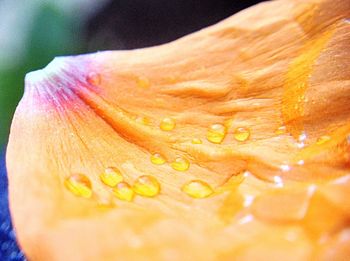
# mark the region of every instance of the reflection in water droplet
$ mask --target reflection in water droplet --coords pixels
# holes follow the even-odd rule
[[[189,169],[190,163],[188,160],[182,157],[178,157],[171,163],[171,167],[175,170],[180,171],[185,171]]]
[[[99,73],[91,72],[91,74],[90,72],[86,78],[87,82],[91,84],[97,86],[95,85],[100,85],[101,83],[101,75]]]
[[[124,182],[121,182],[116,185],[117,186],[113,189],[113,193],[118,199],[126,201],[132,201],[134,197],[134,192],[130,185],[128,183]]]
[[[145,175],[143,176],[138,177],[133,186],[133,188],[134,192],[142,196],[149,197],[153,197],[159,194],[160,190],[160,185],[156,178],[152,176]]]
[[[182,191],[186,193],[188,195],[194,198],[205,198],[209,196],[213,193],[213,189],[210,186],[210,185],[203,181],[199,180],[193,180],[186,184],[182,187]]]
[[[250,215],[247,215],[242,218],[238,221],[238,224],[242,225],[250,222],[254,220],[254,219],[253,215],[249,214]]]
[[[123,177],[121,173],[117,168],[113,167],[109,167],[105,169],[105,170],[100,176],[101,181],[106,185],[112,187],[113,187],[119,183],[119,182],[123,181]]]
[[[153,164],[160,165],[164,164],[166,161],[164,157],[158,153],[154,153],[156,154],[152,154],[151,157],[151,161]]]
[[[77,196],[83,197],[86,198],[90,198],[92,195],[92,186],[90,181],[88,177],[82,174],[74,174],[66,178],[64,183],[67,189]]]
[[[286,127],[284,126],[280,126],[280,127],[276,129],[275,134],[280,135],[286,133]]]
[[[283,187],[284,185],[282,178],[278,176],[274,176],[274,179],[273,177],[276,187]]]
[[[202,144],[202,140],[198,138],[193,138],[191,142],[193,143],[191,144]]]
[[[325,143],[329,141],[330,139],[331,141],[331,137],[327,135],[325,135],[320,137],[319,137],[316,142],[316,144],[320,145]]]
[[[220,144],[223,140],[225,138],[226,134],[227,131],[225,126],[221,124],[212,124],[208,130],[207,135],[208,142],[209,141],[213,143]]]
[[[249,138],[250,134],[250,130],[248,128],[242,127],[240,127],[235,129],[233,134],[235,139],[238,141],[242,141],[241,142],[245,141]]]
[[[305,161],[304,163],[304,160],[300,160],[296,163],[299,165],[304,165]]]
[[[169,131],[174,129],[176,124],[174,119],[170,118],[171,117],[167,117],[163,119],[162,120],[160,124],[160,128],[165,131]]]

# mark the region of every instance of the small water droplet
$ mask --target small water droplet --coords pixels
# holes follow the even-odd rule
[[[156,154],[152,154],[151,157],[151,161],[153,164],[160,165],[164,164],[166,161],[164,157],[158,153],[154,153]]]
[[[212,124],[208,130],[207,135],[208,142],[209,141],[213,143],[218,144],[222,143],[226,135],[227,131],[227,130],[225,126],[221,124]]]
[[[146,117],[143,117],[139,116],[135,118],[135,121],[138,123],[145,125],[150,125],[150,119]]]
[[[113,193],[118,199],[126,201],[132,201],[134,197],[134,192],[130,185],[128,183],[124,182],[121,182],[116,185],[117,186],[113,189]]]
[[[329,141],[330,139],[331,141],[331,137],[327,135],[325,135],[320,137],[319,137],[316,142],[317,145],[320,145],[325,143]]]
[[[301,142],[305,141],[307,137],[306,133],[304,132],[302,132],[299,136],[298,140]]]
[[[169,131],[174,129],[176,125],[175,120],[173,118],[167,117],[163,119],[162,120],[160,124],[160,128],[165,131]]]
[[[145,88],[149,88],[150,86],[150,82],[148,78],[141,76],[137,78],[137,83],[138,87]]]
[[[198,138],[193,138],[191,142],[193,143],[191,144],[202,144],[202,140]]]
[[[242,225],[253,221],[254,220],[254,216],[250,214],[248,215],[247,215],[242,218],[238,221],[238,224]]]
[[[286,133],[286,127],[285,126],[281,126],[277,128],[275,132],[275,134],[280,135]]]
[[[234,137],[237,141],[241,141],[241,142],[245,141],[249,138],[250,134],[250,130],[247,128],[243,127],[239,127],[235,129],[233,135],[234,133]]]
[[[190,163],[186,158],[181,157],[177,157],[171,164],[171,166],[174,170],[181,171],[185,171],[189,169]]]
[[[82,174],[74,174],[66,178],[64,183],[67,189],[77,196],[83,197],[86,198],[90,198],[92,195],[92,186],[90,181],[88,177]]]
[[[133,186],[133,188],[134,192],[142,196],[149,197],[153,197],[159,194],[160,190],[160,185],[156,178],[152,176],[147,175],[143,175],[143,176],[138,177]]]
[[[100,74],[95,72],[92,72],[88,74],[87,78],[86,78],[89,83],[96,86],[96,85],[100,85],[101,83],[101,76]]]
[[[205,198],[213,194],[213,190],[210,186],[210,185],[203,181],[199,180],[193,180],[186,184],[182,187],[182,191],[186,193],[188,195],[194,198]]]
[[[123,181],[123,177],[119,169],[118,169],[114,167],[109,167],[105,169],[105,170],[100,176],[101,181],[106,185],[112,187],[116,186],[119,182]]]

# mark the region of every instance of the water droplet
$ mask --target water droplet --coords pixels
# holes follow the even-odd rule
[[[117,168],[113,167],[109,167],[105,169],[104,174],[103,172],[100,176],[101,181],[106,185],[112,187],[116,186],[119,182],[123,181],[123,177],[121,173]]]
[[[126,201],[132,201],[134,197],[134,192],[130,185],[128,183],[124,182],[121,182],[116,185],[117,186],[113,189],[113,193],[118,199]]]
[[[210,185],[203,181],[199,180],[193,180],[186,184],[182,187],[182,191],[186,193],[188,195],[194,198],[205,198],[209,196],[213,193],[213,189],[210,186]]]
[[[202,140],[198,138],[193,138],[191,142],[193,143],[191,144],[202,144]]]
[[[227,131],[226,127],[224,125],[220,124],[212,124],[208,130],[207,135],[208,142],[209,141],[216,144],[220,144],[224,139],[226,135]]]
[[[167,117],[163,119],[162,120],[160,124],[160,128],[165,131],[169,131],[174,129],[176,124],[174,119],[170,118],[171,117]]]
[[[101,83],[101,75],[98,73],[92,72],[88,74],[87,79],[88,83],[89,83],[96,86],[96,85],[100,85]]]
[[[330,136],[326,135],[319,137],[316,142],[316,144],[320,145],[325,143],[329,141],[331,138]]]
[[[248,215],[247,215],[242,218],[238,221],[238,224],[242,225],[253,221],[254,220],[254,216],[250,214]]]
[[[304,163],[304,160],[300,160],[296,163],[299,165],[304,165],[305,161]]]
[[[74,194],[78,196],[86,198],[90,198],[92,195],[92,186],[90,181],[88,177],[82,174],[74,174],[67,178],[66,178],[64,183],[67,189],[69,190]]]
[[[153,164],[160,165],[164,164],[166,161],[164,157],[158,153],[154,153],[156,154],[152,154],[151,157],[151,161]]]
[[[146,117],[143,117],[139,116],[135,118],[135,121],[138,123],[145,125],[150,125],[150,119]]]
[[[134,192],[142,196],[149,197],[153,197],[160,193],[160,185],[156,178],[152,176],[144,175],[139,177],[138,177],[133,186],[133,188]]]
[[[171,163],[171,167],[175,170],[180,171],[185,171],[189,169],[190,163],[188,160],[182,157],[178,157]]]
[[[304,132],[302,132],[299,136],[298,140],[301,142],[305,141],[307,137],[306,133]]]
[[[137,78],[137,83],[138,87],[145,88],[149,88],[150,86],[150,82],[148,78],[141,76]]]
[[[238,141],[242,141],[241,142],[245,141],[249,138],[250,134],[250,130],[248,128],[242,127],[238,127],[240,128],[236,128],[233,134],[234,134],[234,138]]]
[[[281,126],[277,128],[275,132],[275,134],[280,135],[286,133],[286,127],[285,126]]]

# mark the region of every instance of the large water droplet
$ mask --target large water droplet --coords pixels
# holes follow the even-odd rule
[[[210,186],[210,185],[203,181],[199,180],[193,180],[186,184],[182,187],[182,191],[186,193],[188,195],[194,198],[205,198],[209,196],[213,193],[213,189]]]
[[[158,153],[154,153],[156,154],[152,154],[151,157],[151,161],[153,164],[160,165],[164,164],[166,161],[164,157]]]
[[[181,157],[177,157],[171,164],[171,166],[174,170],[181,171],[185,171],[189,169],[190,163],[186,158]]]
[[[247,140],[249,138],[250,134],[250,130],[248,128],[244,127],[239,127],[235,129],[233,134],[235,139],[238,141],[242,142]]]
[[[143,176],[138,177],[133,186],[133,188],[134,192],[142,196],[149,197],[153,197],[159,194],[160,190],[160,185],[156,178],[152,176],[147,175],[143,175]]]
[[[116,186],[119,182],[123,181],[123,177],[121,173],[117,168],[113,167],[109,167],[105,169],[105,170],[100,176],[101,181],[106,185],[112,187]]]
[[[67,178],[66,178],[64,183],[67,189],[77,196],[83,197],[86,198],[90,198],[92,195],[92,186],[90,181],[88,177],[82,174],[72,174],[72,175]]]
[[[174,129],[176,124],[175,120],[169,117],[167,117],[163,119],[162,120],[160,124],[160,128],[165,131],[169,131]]]
[[[118,199],[126,201],[132,201],[134,197],[134,192],[130,185],[128,183],[124,182],[121,182],[116,185],[117,186],[113,189],[113,193]]]
[[[209,141],[216,144],[221,144],[224,139],[226,135],[227,131],[226,127],[224,125],[220,124],[212,124],[208,130],[207,135],[208,142]]]

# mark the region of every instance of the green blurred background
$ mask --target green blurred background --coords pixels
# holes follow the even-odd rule
[[[16,1],[12,0],[0,0],[0,148],[7,142],[8,134],[11,120],[16,106],[23,92],[24,80],[25,74],[30,71],[42,68],[52,60],[55,56],[81,53],[89,51],[83,40],[84,36],[83,27],[89,16],[93,15],[106,1],[76,0],[61,0],[57,1],[33,0]]]

